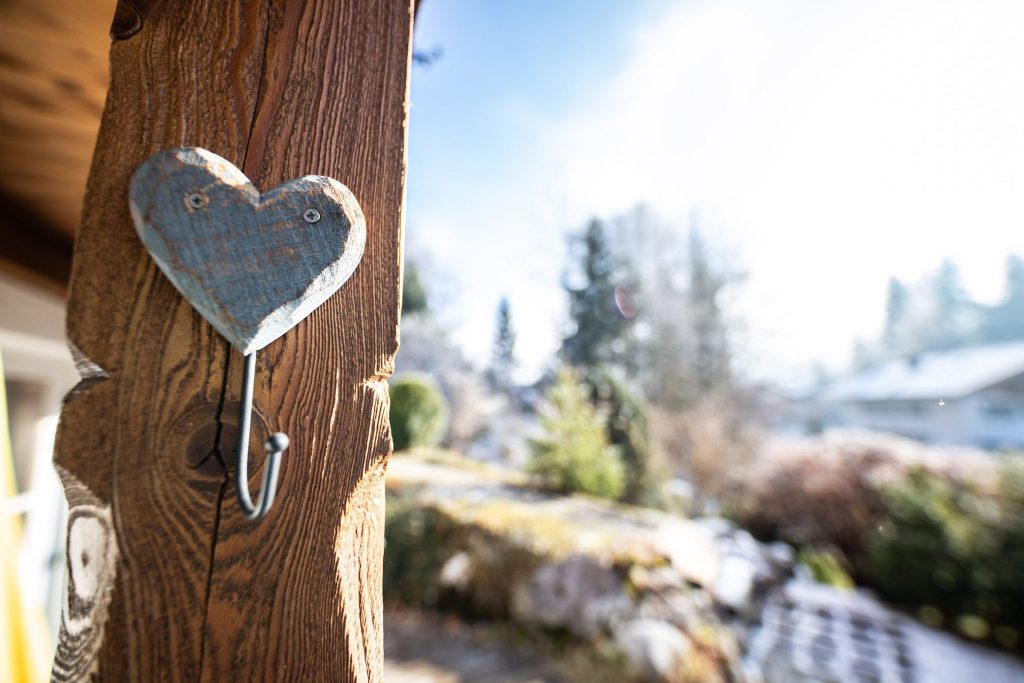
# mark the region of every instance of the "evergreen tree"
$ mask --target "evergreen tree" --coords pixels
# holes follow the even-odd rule
[[[623,467],[617,450],[608,442],[604,420],[589,401],[584,387],[578,382],[571,369],[563,368],[557,375],[556,381],[547,394],[548,412],[541,421],[546,435],[542,439],[531,441],[531,457],[527,467],[546,487],[563,492],[579,491],[616,500],[621,495],[624,485]]]
[[[1003,301],[986,312],[983,328],[983,337],[985,341],[1000,342],[1024,339],[1024,259],[1017,255],[1010,255],[1007,259]]]
[[[512,322],[509,302],[507,297],[502,297],[498,306],[496,318],[496,326],[489,377],[493,388],[499,390],[508,390],[512,385],[512,376],[515,366],[515,359],[514,355],[516,335]]]
[[[987,308],[970,299],[962,284],[957,266],[950,260],[944,260],[936,270],[911,287],[895,278],[890,279],[887,293],[885,325],[880,339],[871,344],[859,343],[855,351],[854,367],[862,367],[897,358],[929,352],[950,350],[981,342],[998,342],[1024,338],[1024,259],[1011,255],[1007,261],[1006,281],[1004,299],[999,305]]]
[[[657,504],[659,500],[659,476],[664,474],[655,463],[654,447],[650,433],[647,405],[640,398],[631,392],[604,367],[590,369],[586,376],[586,383],[589,388],[591,401],[605,416],[608,441],[617,449],[624,468],[625,484],[622,500],[635,504]]]
[[[713,269],[705,242],[698,228],[694,225],[689,232],[689,294],[694,346],[693,372],[698,392],[703,396],[728,386],[731,378],[731,353],[720,298],[729,278]]]
[[[645,399],[655,406],[673,411],[680,410],[693,403],[697,394],[692,369],[695,345],[692,337],[686,244],[673,227],[656,223],[643,207],[638,207],[618,222],[615,238],[635,275],[639,313],[629,335],[629,351],[625,370]]]
[[[642,321],[645,332],[644,339],[638,340],[635,356],[635,375],[639,378],[644,396],[654,405],[673,411],[681,410],[694,402],[698,393],[692,366],[695,345],[689,330],[690,315],[685,291],[664,288],[657,304],[646,305],[644,310],[653,313]],[[659,295],[657,289],[648,294],[644,299],[656,299]]]
[[[742,278],[741,274],[724,266],[697,226],[695,217],[688,237],[681,240],[677,229],[652,223],[646,212],[639,208],[617,224],[616,241],[631,272],[636,274],[636,288],[640,311],[629,331],[629,354],[624,368],[650,405],[673,412],[689,408],[707,394],[730,389],[733,382],[731,336],[732,322],[728,313],[726,296]]]
[[[906,287],[897,278],[893,277],[889,279],[886,307],[886,319],[883,337],[883,343],[887,351],[895,355],[903,353],[907,346],[907,327],[909,304],[909,293]]]
[[[917,345],[921,351],[955,349],[972,341],[976,327],[972,314],[976,307],[969,299],[961,283],[958,267],[950,260],[946,258],[933,278],[931,284],[932,310],[927,324],[921,332]]]
[[[424,313],[428,310],[427,293],[415,264],[407,262],[404,269],[402,296],[402,315]]]
[[[624,298],[631,289],[622,264],[615,256],[610,246],[602,223],[594,218],[582,234],[573,238],[572,243],[578,263],[573,273],[564,279],[563,286],[569,297],[569,314],[575,329],[563,340],[561,354],[571,365],[589,367],[604,362],[615,364],[620,360],[625,349],[625,337],[634,313]]]

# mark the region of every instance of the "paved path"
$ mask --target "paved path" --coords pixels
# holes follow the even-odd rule
[[[385,613],[384,626],[386,655],[384,677],[385,683],[555,683],[559,681],[537,657],[525,652],[516,652],[483,643],[471,628],[454,619],[416,612],[399,612],[389,611]]]
[[[916,683],[1024,683],[1024,661],[928,627],[891,609],[864,593],[839,591],[825,586],[793,582],[771,597],[762,614],[762,623],[746,656],[751,680],[767,683],[842,682],[850,681]]]

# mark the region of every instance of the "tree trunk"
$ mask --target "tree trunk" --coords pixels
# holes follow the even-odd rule
[[[167,0],[156,4],[137,33],[111,46],[111,83],[91,171],[72,269],[67,328],[83,380],[65,401],[55,459],[71,507],[68,530],[68,595],[53,674],[54,680],[164,681],[289,680],[379,681],[382,677],[381,587],[384,470],[391,447],[386,383],[397,347],[407,86],[411,44],[412,0],[271,0]],[[241,518],[223,462],[231,460],[241,381],[241,357],[182,299],[141,246],[128,211],[128,178],[139,163],[161,149],[182,146],[202,146],[234,162],[263,191],[306,173],[332,176],[351,188],[367,217],[367,242],[362,263],[339,293],[258,356],[251,451],[255,457],[268,433],[283,430],[290,437],[273,510],[258,524]],[[252,463],[250,485],[258,489],[261,459]]]

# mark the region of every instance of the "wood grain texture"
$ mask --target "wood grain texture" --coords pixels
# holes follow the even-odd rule
[[[136,231],[161,270],[191,304],[240,352],[247,355],[279,338],[329,298],[349,279],[362,257],[366,239],[365,218],[349,188],[326,176],[305,176],[283,184],[263,194],[232,163],[202,148],[179,148],[161,152],[146,160],[133,174],[128,196]]]
[[[64,603],[53,676],[53,680],[66,681],[84,680],[95,671],[98,651],[102,643],[113,585],[116,577],[117,545],[109,504],[104,504],[72,475],[59,466],[58,471],[71,511],[68,522],[67,547],[67,559],[65,574],[67,595]]]
[[[98,508],[109,506],[117,553],[105,623],[89,632],[96,645],[93,662],[62,653],[54,670],[55,680],[73,680],[66,672],[94,671],[102,681],[297,680],[380,681],[382,668],[380,579],[383,544],[383,470],[391,447],[386,386],[397,347],[406,102],[412,14],[410,0],[225,2],[221,0],[166,0],[156,5],[138,34],[111,47],[111,85],[91,171],[72,272],[67,330],[87,381],[66,404],[58,436],[57,462]],[[344,288],[286,335],[261,351],[256,378],[252,453],[271,430],[290,435],[274,509],[258,526],[247,522],[237,511],[226,471],[239,393],[241,358],[179,294],[147,256],[132,226],[127,200],[130,172],[159,149],[202,146],[235,163],[258,187],[268,188],[308,173],[338,178],[350,188],[366,214],[367,238],[363,261]],[[252,462],[251,485],[260,477],[259,461]],[[92,652],[79,644],[60,653]]]

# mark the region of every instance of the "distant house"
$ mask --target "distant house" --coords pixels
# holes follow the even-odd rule
[[[926,353],[878,365],[841,379],[830,385],[821,396],[827,423],[861,427],[898,434],[929,443],[971,445],[987,449],[1024,448],[1024,342],[969,347],[950,351]]]

